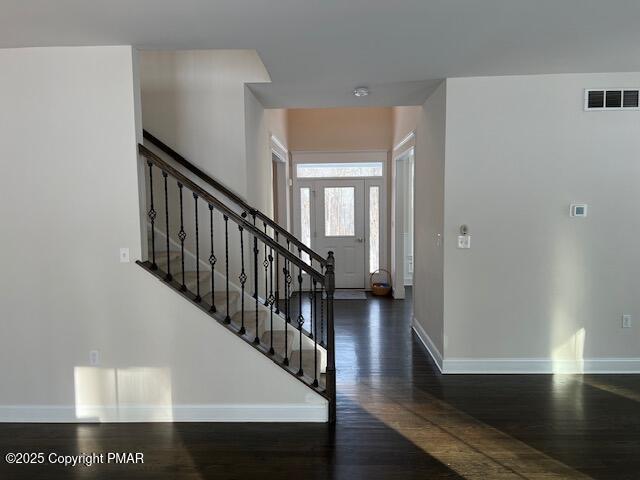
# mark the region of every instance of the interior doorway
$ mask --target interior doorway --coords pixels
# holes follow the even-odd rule
[[[392,231],[393,229],[392,263],[394,291],[393,292],[394,298],[405,298],[404,286],[413,285],[414,265],[414,170],[415,154],[414,147],[411,146],[394,157],[394,172],[393,179],[394,185]]]
[[[385,165],[386,155],[359,154],[350,153],[348,160],[338,154],[309,154],[300,159],[300,154],[294,154],[294,206],[295,232],[302,241],[324,257],[332,250],[336,258],[336,288],[368,289],[370,273],[386,266],[386,216]]]
[[[273,218],[276,223],[290,232],[289,185],[289,165],[288,152],[276,138],[272,136],[271,142],[272,162],[272,177],[273,207]]]

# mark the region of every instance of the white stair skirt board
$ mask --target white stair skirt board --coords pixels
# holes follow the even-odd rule
[[[459,358],[443,359],[442,355],[426,332],[413,317],[412,328],[438,367],[441,373],[446,374],[631,374],[640,373],[640,358],[620,358],[569,360],[557,360],[542,358]]]
[[[336,290],[334,293],[334,300],[366,300],[367,298],[366,293],[361,290]]]
[[[107,423],[130,422],[304,422],[323,423],[328,421],[328,407],[326,403],[314,404],[275,404],[253,405],[249,404],[175,405],[142,405],[134,406],[94,405],[86,406],[62,405],[58,406],[46,405],[0,405],[0,423]]]

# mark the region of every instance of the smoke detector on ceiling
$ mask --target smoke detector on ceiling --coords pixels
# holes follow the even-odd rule
[[[369,89],[366,87],[360,86],[362,87],[356,87],[353,91],[353,95],[357,97],[364,97],[369,95]]]

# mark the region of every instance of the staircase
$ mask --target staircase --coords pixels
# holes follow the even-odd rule
[[[260,211],[250,206],[239,196],[201,170],[147,131],[143,135],[148,146],[138,144],[139,153],[144,162],[145,182],[145,198],[144,213],[148,220],[147,226],[148,250],[145,261],[136,262],[142,267],[244,341],[329,402],[329,423],[335,423],[336,394],[333,305],[335,260],[332,253],[323,258]]]

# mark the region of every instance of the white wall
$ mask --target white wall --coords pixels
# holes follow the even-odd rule
[[[132,262],[119,264],[119,247],[130,247],[132,260],[141,258],[137,144],[140,130],[136,122],[134,53],[130,47],[89,47],[85,48],[39,48],[0,50],[0,157],[2,164],[0,213],[4,227],[0,260],[4,274],[0,278],[0,385],[0,421],[151,420],[326,419],[326,402]],[[100,350],[100,367],[89,367],[89,351]]]
[[[140,51],[143,127],[175,149],[189,160],[245,198],[248,191],[247,177],[252,174],[247,169],[245,106],[245,82],[269,82],[270,78],[255,50],[194,50],[190,51]]]
[[[451,79],[447,81],[447,109],[445,249],[445,365],[449,371],[489,370],[500,371],[615,371],[640,370],[640,306],[638,302],[640,259],[637,248],[640,223],[637,207],[640,203],[640,112],[583,112],[584,89],[598,87],[636,87],[640,84],[640,73],[617,74],[526,76]],[[469,225],[473,243],[471,250],[457,250],[455,240],[460,223]],[[570,202],[589,203],[589,216],[585,220],[568,217]],[[632,329],[621,329],[621,314],[632,314],[636,323]]]
[[[437,236],[443,232],[444,209],[444,182],[446,101],[447,85],[443,82],[434,92],[417,112],[414,108],[401,108],[395,109],[394,117],[396,122],[396,137],[399,141],[415,127],[416,132],[415,163],[414,258],[414,285],[413,290],[414,312],[414,329],[429,348],[437,362],[440,363],[443,349],[443,250]]]

